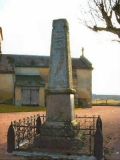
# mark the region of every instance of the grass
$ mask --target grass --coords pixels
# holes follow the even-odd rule
[[[75,110],[81,110],[83,108],[78,107],[75,107]]]
[[[17,112],[27,112],[42,111],[46,111],[46,108],[45,107],[37,106],[16,106],[12,105],[0,104],[0,113],[4,113]]]
[[[41,106],[17,106],[4,104],[0,104],[0,113],[4,113],[17,112],[29,112],[42,111],[46,111],[46,108]],[[75,108],[75,110],[80,110],[83,108]]]

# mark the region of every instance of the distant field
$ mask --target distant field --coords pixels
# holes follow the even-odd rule
[[[45,107],[37,106],[18,106],[10,105],[0,104],[0,113],[4,113],[15,112],[27,112],[40,111],[44,111],[47,109]]]
[[[92,105],[116,105],[120,106],[120,100],[109,99],[105,100],[99,99],[95,99],[93,100],[92,101]]]

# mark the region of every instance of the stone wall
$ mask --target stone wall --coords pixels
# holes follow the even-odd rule
[[[74,87],[77,91],[77,100],[79,106],[80,104],[80,107],[91,107],[92,101],[92,70],[82,69],[73,69],[72,76],[73,74],[73,85]],[[0,73],[0,103],[8,103],[13,104],[14,102],[14,74]],[[45,88],[44,87],[40,87],[39,92],[39,105],[44,106],[45,106],[45,96],[44,89],[46,88],[48,84],[48,80],[49,68],[39,68],[23,67],[16,67],[15,70],[16,70],[16,74],[23,75],[40,75],[43,80],[45,83]],[[17,86],[16,85],[15,92],[15,105],[19,105],[20,106],[22,102],[21,101],[21,87]]]
[[[4,74],[1,73],[0,76],[0,103],[13,104],[14,102],[14,74],[6,74],[8,73]]]
[[[39,74],[45,83],[45,88],[47,88],[48,82],[49,68],[39,68]]]
[[[45,98],[44,87],[40,87],[39,92],[39,105],[41,106],[45,106]]]
[[[21,98],[22,100],[21,93],[21,87],[16,87],[15,90],[15,105],[20,106],[21,106],[22,103]]]
[[[80,104],[83,108],[86,107],[92,107],[92,70],[78,69],[77,68],[76,73],[77,73],[78,85],[76,89],[78,94],[78,99],[79,103],[82,103]]]

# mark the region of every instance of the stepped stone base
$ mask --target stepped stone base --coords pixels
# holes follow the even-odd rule
[[[66,151],[67,152],[72,152],[72,154],[77,152],[81,150],[84,145],[84,143],[80,140],[84,138],[83,133],[85,132],[81,131],[80,130],[80,124],[77,122],[75,121],[71,123],[58,122],[54,123],[51,122],[51,127],[50,125],[50,121],[49,124],[47,121],[46,123],[42,125],[41,130],[41,134],[36,137],[35,137],[34,141],[34,145],[33,149],[38,148],[41,150],[48,150],[54,152],[52,151],[57,151],[63,153]],[[59,126],[57,126],[58,124],[59,123]],[[64,125],[66,124],[66,126]],[[47,125],[48,124],[48,127]]]
[[[34,145],[36,145],[32,148],[39,148],[42,152],[42,150],[46,150],[58,152],[65,153],[66,150],[67,154],[69,152],[72,154],[76,154],[78,152],[82,149],[84,145],[83,141],[80,141],[84,139],[83,133],[85,132],[81,131],[78,131],[78,132],[74,137],[72,136],[73,137],[67,136],[60,136],[62,137],[54,136],[55,137],[51,136],[43,135],[38,135],[34,140]]]
[[[62,137],[66,136],[69,137],[75,137],[77,134],[80,128],[80,123],[75,120],[71,122],[54,122],[46,121],[41,127],[41,136],[47,136]]]

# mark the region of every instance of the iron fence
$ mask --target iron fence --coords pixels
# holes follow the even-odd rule
[[[82,143],[84,144],[82,149],[81,151],[83,154],[86,153],[89,155],[92,155],[94,151],[94,145],[93,147],[94,143],[94,135],[96,131],[96,125],[98,117],[99,116],[93,115],[94,116],[89,116],[83,115],[85,116],[76,116],[77,121],[81,122],[80,123],[80,130],[83,131],[83,138]]]
[[[71,145],[72,146],[72,150],[80,152],[80,154],[85,154],[92,155],[94,151],[94,137],[96,130],[97,120],[99,116],[98,117],[94,115],[92,116],[86,116],[86,115],[81,117],[76,115],[76,119],[80,124],[80,126],[75,128],[71,126],[49,126],[51,127],[45,126],[41,126],[41,130],[40,139],[37,139],[36,144],[39,147],[51,148],[52,150],[57,148],[58,149],[65,147],[63,148],[65,149],[71,149]],[[49,143],[46,143],[46,139],[48,138],[49,139]],[[76,137],[76,140],[72,139],[72,137]],[[51,146],[48,146],[49,145]]]
[[[17,150],[15,149],[20,149],[20,146],[27,142],[30,142],[34,137],[34,147],[42,148],[46,148],[54,150],[60,149],[69,151],[74,154],[74,153],[82,155],[93,155],[99,160],[100,160],[104,157],[103,150],[103,144],[102,125],[102,121],[100,117],[101,116],[94,116],[96,115],[90,116],[86,116],[80,117],[76,116],[76,120],[81,124],[76,127],[65,125],[67,126],[49,126],[49,127],[43,124],[46,120],[46,116],[42,115],[43,116],[37,115],[38,116],[33,115],[35,116],[28,117],[25,119],[17,121],[11,122],[11,124],[9,127],[7,137],[7,152],[11,152]]]
[[[18,149],[25,144],[29,142],[38,134],[40,134],[40,129],[41,125],[45,120],[45,116],[43,115],[40,116],[39,114],[37,115],[36,115],[29,117],[21,119],[18,120],[20,121],[15,121],[11,122],[11,125],[9,127],[7,137],[7,152],[10,152],[16,149]]]

